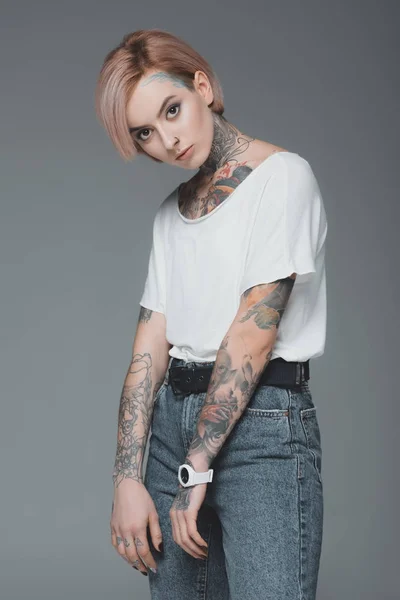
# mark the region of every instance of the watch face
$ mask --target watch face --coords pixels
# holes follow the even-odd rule
[[[186,484],[189,480],[189,473],[187,468],[185,467],[184,466],[181,470],[181,478],[183,482],[184,483]]]

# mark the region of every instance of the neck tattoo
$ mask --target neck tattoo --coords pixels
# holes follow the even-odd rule
[[[199,175],[207,178],[213,175],[216,171],[220,169],[229,161],[246,152],[254,138],[241,134],[241,132],[226,120],[223,116],[213,113],[214,129],[214,135],[210,153],[207,159],[199,168]]]

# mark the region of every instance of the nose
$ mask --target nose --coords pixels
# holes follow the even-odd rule
[[[170,150],[174,148],[179,142],[179,138],[175,135],[172,134],[172,132],[164,131],[164,129],[160,129],[160,135],[166,149]]]

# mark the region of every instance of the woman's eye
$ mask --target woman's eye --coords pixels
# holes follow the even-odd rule
[[[147,141],[147,138],[143,139],[142,134],[143,132],[147,132],[150,130],[148,129],[143,129],[136,136],[139,141]],[[170,111],[177,108],[180,109],[180,104],[174,104],[169,107],[166,114],[171,114]],[[178,113],[172,114],[173,117],[180,113],[178,109]]]
[[[178,108],[178,109],[180,108],[180,104],[176,104],[169,107],[169,108],[167,112],[168,115],[169,113],[169,111],[173,109]],[[176,114],[179,114],[179,110],[178,113],[173,114],[172,116],[176,116]]]
[[[141,137],[142,133],[150,130],[146,129],[143,129],[145,130],[141,130],[137,135],[138,136],[136,136],[138,140],[143,141],[147,141]]]

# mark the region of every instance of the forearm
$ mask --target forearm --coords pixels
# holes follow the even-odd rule
[[[207,470],[245,409],[260,379],[262,373],[270,360],[275,343],[280,322],[284,314],[296,277],[296,272],[287,277],[270,283],[254,286],[242,294],[241,301],[237,314],[222,342],[217,354],[204,405],[198,419],[196,432],[186,457],[195,470]]]
[[[246,407],[271,356],[275,337],[273,331],[263,346],[252,344],[248,327],[236,322],[229,330],[225,336],[218,351],[204,404],[198,419],[196,432],[189,449],[186,457],[195,470],[204,471],[208,469]]]
[[[119,404],[118,421],[117,447],[113,473],[113,480],[116,488],[124,479],[128,478],[139,482],[143,482],[142,472],[143,460],[154,408],[154,399],[164,379],[169,358],[168,347],[159,340],[152,340],[142,331],[135,341],[132,353],[132,357],[124,383]]]

